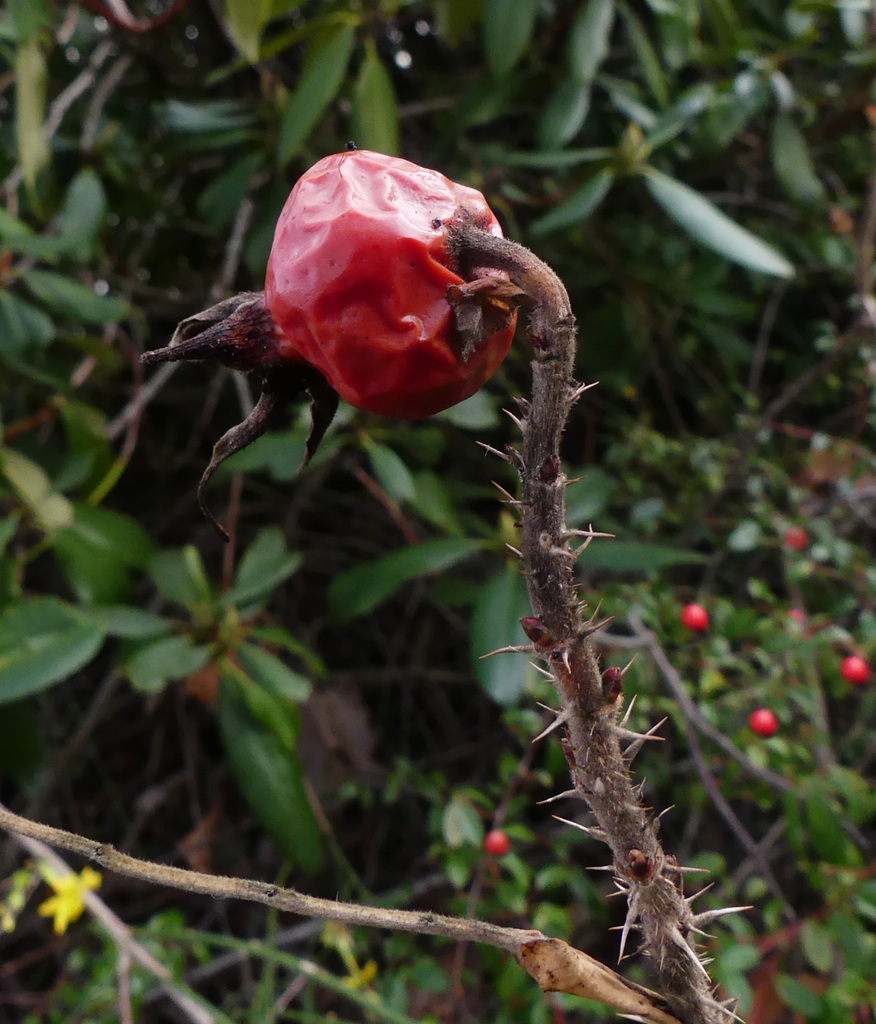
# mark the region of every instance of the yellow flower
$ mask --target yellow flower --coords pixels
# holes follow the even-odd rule
[[[345,979],[348,985],[355,989],[368,987],[377,975],[378,969],[375,961],[370,960],[362,967],[352,971],[349,977]]]
[[[101,876],[89,866],[84,867],[79,875],[72,872],[59,872],[42,861],[39,866],[40,873],[56,894],[42,903],[36,910],[40,915],[52,918],[55,934],[63,934],[70,923],[78,919],[84,909],[84,892],[97,889],[101,882]]]

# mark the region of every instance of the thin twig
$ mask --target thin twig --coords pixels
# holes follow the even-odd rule
[[[93,148],[96,141],[102,112],[105,105],[113,91],[118,87],[122,79],[134,60],[133,55],[129,53],[123,53],[116,61],[96,87],[92,96],[83,122],[83,126],[80,138],[80,148],[86,152],[90,152]]]
[[[82,891],[82,899],[85,906],[118,948],[120,957],[125,955],[155,976],[167,995],[186,1015],[195,1024],[215,1024],[214,1016],[205,1008],[180,989],[174,980],[168,967],[159,961],[133,937],[129,929],[94,891]],[[62,876],[73,873],[65,861],[38,837],[23,829],[10,830],[17,842],[33,856],[47,863]],[[46,829],[46,826],[37,826],[37,830]],[[0,820],[4,815],[0,811]]]
[[[679,1024],[678,1019],[662,1008],[659,995],[624,979],[594,959],[558,939],[549,939],[536,930],[512,928],[425,912],[366,906],[310,896],[294,890],[255,880],[212,875],[138,859],[89,838],[23,818],[0,804],[0,826],[15,836],[62,848],[100,864],[104,869],[147,882],[218,899],[240,899],[311,917],[341,921],[357,927],[372,927],[488,944],[512,954],[545,991],[565,991],[591,998],[626,1013],[637,1015],[654,1024]],[[122,928],[118,938],[131,938],[118,918],[106,918],[107,927]],[[96,903],[93,909],[85,892],[86,904],[103,924],[102,911]],[[167,969],[155,961],[154,974]],[[139,962],[137,946],[131,946],[131,954]]]

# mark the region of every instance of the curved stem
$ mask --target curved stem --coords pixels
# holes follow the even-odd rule
[[[499,268],[526,293],[530,303],[528,334],[534,348],[532,401],[520,403],[521,448],[505,448],[505,456],[518,472],[521,484],[522,544],[523,569],[535,618],[522,621],[533,644],[522,649],[546,661],[563,702],[556,722],[566,731],[563,745],[577,796],[586,801],[598,823],[589,833],[610,845],[617,888],[627,896],[628,912],[621,938],[621,958],[630,930],[641,935],[641,951],[647,955],[672,1012],[687,1024],[720,1024],[734,1017],[730,1009],[713,998],[709,976],[695,949],[695,936],[707,915],[694,915],[682,892],[678,862],[665,855],[657,835],[657,820],[642,804],[640,791],[634,787],[628,765],[644,741],[655,736],[630,732],[618,718],[623,703],[617,679],[604,680],[589,636],[606,623],[582,618],[572,572],[577,553],[569,542],[583,531],[570,531],[565,525],[565,477],[561,469],[559,447],[569,410],[584,391],[572,378],[575,355],[575,324],[566,290],[555,273],[522,245],[481,232],[470,224],[451,229],[450,250],[464,272],[480,268]]]

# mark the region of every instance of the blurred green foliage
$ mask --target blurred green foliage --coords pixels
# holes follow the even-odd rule
[[[373,0],[225,0],[221,3],[70,4],[9,0],[0,17],[0,754],[5,798],[38,807],[63,775],[70,783],[52,820],[134,845],[142,830],[125,819],[137,802],[100,746],[77,756],[77,739],[107,720],[148,768],[136,785],[159,787],[181,769],[226,795],[232,777],[259,825],[211,843],[225,870],[292,876],[308,888],[360,897],[438,871],[449,889],[432,898],[439,909],[524,921],[611,958],[605,889],[581,868],[602,853],[536,805],[566,773],[556,744],[527,753],[550,689],[522,657],[480,655],[520,641],[525,589],[505,551],[516,531],[490,480],[514,492],[512,474],[480,457],[476,439],[501,448],[514,434],[498,410],[528,387],[524,339],[481,394],[429,421],[404,425],[343,409],[312,468],[296,479],[307,415],[230,460],[212,489],[236,538],[229,552],[199,519],[193,491],[212,443],[252,401],[245,382],[191,368],[144,378],[137,355],[166,341],[177,321],[234,291],[261,287],[275,219],[298,174],[346,141],[407,157],[483,190],[509,235],[530,245],[564,277],[581,327],[578,378],[601,383],[582,400],[567,434],[569,524],[613,532],[581,556],[581,595],[618,621],[634,610],[663,644],[705,723],[789,785],[780,792],[705,739],[705,765],[758,854],[727,828],[690,760],[681,711],[646,654],[624,676],[638,726],[668,714],[670,742],[641,755],[650,804],[679,808],[663,822],[667,848],[713,871],[715,903],[754,903],[713,940],[714,972],[751,1021],[858,1022],[876,1001],[873,765],[876,688],[840,679],[843,654],[876,658],[873,254],[876,234],[876,38],[869,4],[855,0]],[[313,1020],[328,1011],[388,1020],[435,1019],[452,1009],[462,979],[472,1019],[546,1021],[553,1011],[518,970],[487,949],[457,962],[406,936],[360,936],[318,943],[310,953],[324,965],[287,1010],[280,996],[300,965],[265,941],[260,918],[238,921],[262,973],[209,994],[233,1020]],[[57,972],[26,976],[37,1020],[114,1020],[113,949],[81,925],[97,955],[57,952]],[[224,918],[202,936],[133,901],[142,939],[179,974],[209,960]],[[185,768],[163,728],[177,714],[208,738]],[[197,820],[174,803],[170,834],[147,832],[140,851],[162,857]],[[515,850],[498,864],[484,860],[479,847],[498,810]],[[694,639],[678,624],[680,606],[696,598],[710,611],[709,633]],[[759,705],[778,714],[779,734],[762,741],[745,724]],[[99,695],[121,683],[139,732]],[[558,999],[568,1021],[606,1019],[599,1007]],[[378,959],[378,977],[357,990],[348,960]],[[805,550],[787,550],[781,537],[791,523],[808,530]],[[77,797],[116,823],[69,813]],[[149,1006],[146,977],[133,977],[133,1003]],[[52,1016],[39,1017],[40,993],[54,987]],[[606,663],[624,665],[628,651],[606,649]]]

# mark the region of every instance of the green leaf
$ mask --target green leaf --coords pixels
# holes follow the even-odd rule
[[[526,658],[518,654],[507,654],[483,657],[498,648],[526,642],[520,626],[520,618],[531,614],[525,582],[514,566],[509,564],[482,586],[473,610],[470,637],[470,646],[473,668],[480,683],[496,702],[503,705],[510,705],[517,702],[534,680],[535,671]]]
[[[245,155],[223,170],[199,195],[197,205],[199,215],[215,230],[224,230],[230,228],[233,223],[246,194],[253,176],[264,166],[265,158],[261,152],[252,152]]]
[[[466,845],[473,846],[478,848],[482,845],[484,837],[484,827],[481,818],[467,797],[456,794],[444,809],[442,816],[442,834],[447,845],[452,849],[458,849]]]
[[[336,578],[330,587],[328,597],[333,614],[342,622],[370,611],[411,579],[445,570],[485,547],[484,542],[465,538],[447,538],[430,541],[401,550],[371,562],[360,565]]]
[[[33,39],[44,29],[49,27],[51,20],[46,0],[6,0],[6,9],[9,20],[11,24],[12,36],[17,42],[23,43]]]
[[[139,608],[121,605],[96,607],[89,612],[89,620],[95,624],[107,635],[130,639],[142,639],[160,636],[173,630],[173,622],[153,613]]]
[[[257,63],[259,59],[259,46],[262,33],[272,15],[273,0],[223,0],[223,25],[230,39],[241,54],[252,64]]]
[[[49,148],[43,134],[43,124],[46,103],[47,67],[40,42],[34,36],[16,48],[14,71],[15,91],[15,133],[18,157],[25,180],[30,187],[34,187],[37,174],[49,161]]]
[[[774,170],[779,181],[791,200],[805,207],[821,206],[826,200],[826,191],[816,172],[804,137],[791,118],[786,114],[779,114],[775,121],[771,142],[771,154]]]
[[[609,39],[615,15],[615,7],[614,0],[588,0],[580,7],[572,27],[569,39],[568,64],[571,73],[580,84],[589,85],[609,51]],[[508,5],[512,10],[514,5]]]
[[[496,410],[495,402],[485,390],[481,389],[469,398],[436,414],[433,418],[456,426],[462,429],[477,431],[484,430],[495,426],[499,421],[499,416]]]
[[[590,87],[572,79],[563,79],[550,95],[539,120],[537,137],[540,148],[548,150],[564,146],[574,138],[582,128],[590,108]]]
[[[56,259],[61,248],[58,239],[39,234],[26,224],[0,206],[0,243],[5,247],[16,253],[31,256],[37,259],[52,261]]]
[[[390,74],[386,66],[380,59],[373,41],[369,39],[366,44],[365,53],[353,88],[352,103],[352,133],[357,145],[363,148],[390,155],[397,155],[400,151],[400,128],[397,101]]]
[[[196,645],[186,637],[177,635],[156,640],[142,647],[128,660],[125,670],[132,685],[143,693],[158,693],[170,680],[181,679],[199,670],[210,661],[212,652],[209,646]]]
[[[84,503],[74,505],[75,518],[72,524],[57,534],[53,545],[69,582],[81,602],[85,604],[104,604],[126,598],[129,588],[128,567],[145,569],[154,550],[154,544],[149,536],[135,521],[124,515]]]
[[[780,973],[775,979],[775,988],[777,993],[786,1005],[807,1017],[815,1019],[823,1019],[824,1006],[819,996],[796,979]]]
[[[653,572],[672,565],[691,564],[699,564],[707,561],[706,557],[695,552],[683,551],[668,547],[636,542],[622,542],[609,539],[595,539],[580,557],[580,563],[588,568],[632,572]]]
[[[663,71],[659,58],[640,20],[626,3],[620,3],[618,8],[626,25],[628,35],[644,77],[654,98],[661,108],[669,104],[669,90],[666,76]]]
[[[819,858],[830,864],[848,867],[858,867],[861,863],[860,855],[846,833],[832,797],[818,780],[814,780],[804,798],[804,806],[808,837]]]
[[[537,12],[540,5],[539,0],[515,0],[514,4],[503,0],[486,0],[482,22],[485,53],[488,67],[495,77],[503,77],[512,70],[529,45]]]
[[[614,150],[606,147],[596,147],[550,152],[537,152],[513,151],[496,144],[485,144],[481,150],[481,157],[485,163],[493,163],[513,167],[521,167],[539,170],[558,170],[598,160],[610,160],[614,155]]]
[[[268,527],[260,532],[241,559],[232,588],[223,596],[223,603],[243,606],[266,596],[300,567],[302,560],[301,554],[287,552],[283,532],[277,527]]]
[[[111,297],[98,295],[89,287],[53,272],[37,270],[23,272],[21,279],[34,296],[42,301],[57,314],[90,323],[100,324],[115,322],[128,316],[129,308],[127,302]]]
[[[103,643],[104,633],[94,622],[73,607],[52,597],[23,599],[0,614],[0,704],[15,700],[39,691],[70,676],[92,660]]]
[[[31,346],[44,348],[55,338],[55,328],[52,320],[45,313],[19,297],[5,290],[0,290],[0,334],[3,340],[0,357],[4,352],[8,355],[14,352],[21,352]]]
[[[84,262],[92,255],[99,230],[102,226],[107,212],[107,202],[106,195],[99,177],[92,169],[85,169],[75,176],[67,192],[59,217],[57,236],[57,244],[75,259]]]
[[[414,511],[426,520],[445,532],[456,535],[463,533],[454,501],[444,481],[436,474],[429,471],[422,471],[414,477],[414,493],[409,502]]]
[[[824,925],[810,918],[804,921],[800,933],[801,947],[807,959],[814,968],[821,973],[828,974],[834,961],[834,949],[830,933]]]
[[[74,509],[71,502],[53,489],[51,481],[41,466],[12,449],[0,445],[0,471],[29,510],[42,530],[51,535],[72,524],[74,517]]]
[[[698,192],[653,168],[648,168],[645,175],[646,184],[652,196],[670,217],[694,239],[732,261],[751,269],[784,278],[792,277],[795,269],[777,250],[733,221]]]
[[[160,593],[167,601],[181,605],[191,611],[212,601],[212,592],[199,553],[192,545],[182,549],[161,551],[152,558],[149,571]]]
[[[542,237],[559,230],[580,224],[593,212],[606,196],[614,180],[614,171],[608,168],[599,171],[574,193],[552,211],[533,222],[530,226],[530,233],[535,237]]]
[[[373,471],[384,491],[396,502],[401,502],[410,500],[414,492],[414,482],[410,471],[399,455],[387,446],[369,439],[366,443],[366,448]]]
[[[316,872],[322,864],[322,845],[319,827],[307,797],[299,758],[295,752],[288,749],[274,733],[267,729],[253,717],[240,693],[240,684],[232,677],[222,674],[217,711],[220,731],[228,759],[239,788],[258,819],[284,855],[307,872]]]
[[[193,134],[207,134],[248,127],[256,122],[256,118],[251,107],[241,101],[229,100],[221,100],[198,103],[192,103],[176,100],[169,100],[156,107],[156,116],[168,130],[187,135]]]
[[[238,694],[252,717],[260,726],[276,736],[287,750],[291,752],[297,751],[300,728],[300,720],[297,709],[286,697],[278,697],[268,686],[264,686],[249,676],[242,666],[232,659],[224,658],[220,663],[220,677],[234,679]]]
[[[673,105],[662,111],[649,129],[646,141],[652,150],[676,137],[683,131],[701,114],[707,111],[713,111],[717,100],[715,88],[711,84],[699,83],[686,91]]]
[[[282,165],[288,163],[299,151],[325,110],[338,93],[343,83],[355,40],[355,29],[351,24],[332,27],[319,35],[312,47],[296,88],[290,97],[284,113],[278,146],[277,160]]]
[[[297,703],[302,703],[310,697],[312,690],[311,682],[303,675],[289,668],[278,658],[260,647],[250,644],[244,644],[235,651],[241,667],[254,682],[264,687],[276,696]]]

